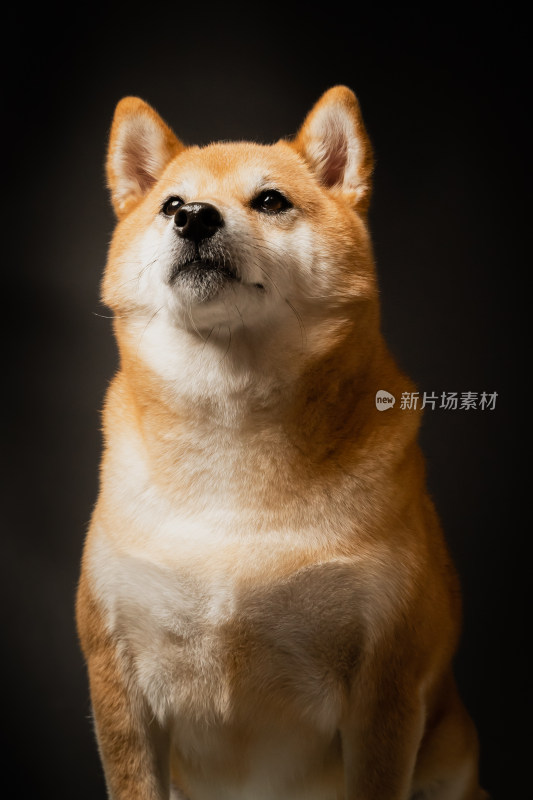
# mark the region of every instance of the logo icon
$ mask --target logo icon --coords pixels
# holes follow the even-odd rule
[[[387,410],[393,407],[396,399],[393,395],[388,392],[384,390],[378,390],[375,398],[376,408],[381,411]]]

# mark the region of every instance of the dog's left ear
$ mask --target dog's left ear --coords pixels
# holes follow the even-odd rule
[[[368,204],[370,193],[370,181],[373,165],[372,149],[363,122],[356,96],[350,89],[344,86],[335,86],[323,94],[306,118],[293,144],[298,153],[305,159],[321,183],[328,188],[337,188],[351,196],[352,202],[363,211]]]
[[[173,132],[150,105],[138,97],[125,97],[117,104],[110,135],[107,162],[107,176],[113,206],[118,217],[123,217],[143,198],[157,181],[168,164],[184,147]]]

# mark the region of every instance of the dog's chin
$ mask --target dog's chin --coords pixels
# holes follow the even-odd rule
[[[214,300],[225,290],[241,282],[235,270],[230,266],[211,259],[197,258],[196,259],[175,265],[171,273],[169,282],[180,298],[188,304],[204,304]]]

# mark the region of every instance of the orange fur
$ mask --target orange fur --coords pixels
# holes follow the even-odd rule
[[[317,102],[295,139],[266,146],[241,142],[186,148],[143,100],[127,97],[117,108],[109,145],[108,178],[118,220],[103,284],[103,299],[114,312],[121,366],[106,396],[101,487],[85,550],[77,604],[78,628],[88,666],[97,735],[112,800],[162,800],[172,795],[193,800],[408,800],[413,796],[437,800],[479,800],[476,731],[457,694],[451,668],[460,628],[460,592],[435,511],[426,491],[423,459],[417,443],[420,413],[394,407],[382,413],[375,408],[375,391],[385,388],[397,397],[415,387],[394,363],[381,336],[378,294],[366,216],[371,187],[372,154],[355,95],[345,87],[334,87]],[[208,229],[198,207],[217,209],[216,231]],[[284,206],[269,210],[264,192],[282,192]],[[183,232],[187,220],[203,220],[197,239]],[[164,211],[173,196],[184,214]]]

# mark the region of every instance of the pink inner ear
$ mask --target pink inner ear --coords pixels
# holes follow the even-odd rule
[[[321,166],[322,178],[323,183],[328,187],[344,183],[344,176],[347,164],[348,154],[348,147],[346,137],[343,130],[333,130],[327,143],[327,148],[324,153]]]
[[[123,155],[123,161],[125,168],[125,172],[130,180],[138,183],[142,194],[146,193],[155,182],[155,178],[149,169],[152,160],[151,155],[145,145],[138,141],[131,141],[126,144]]]

